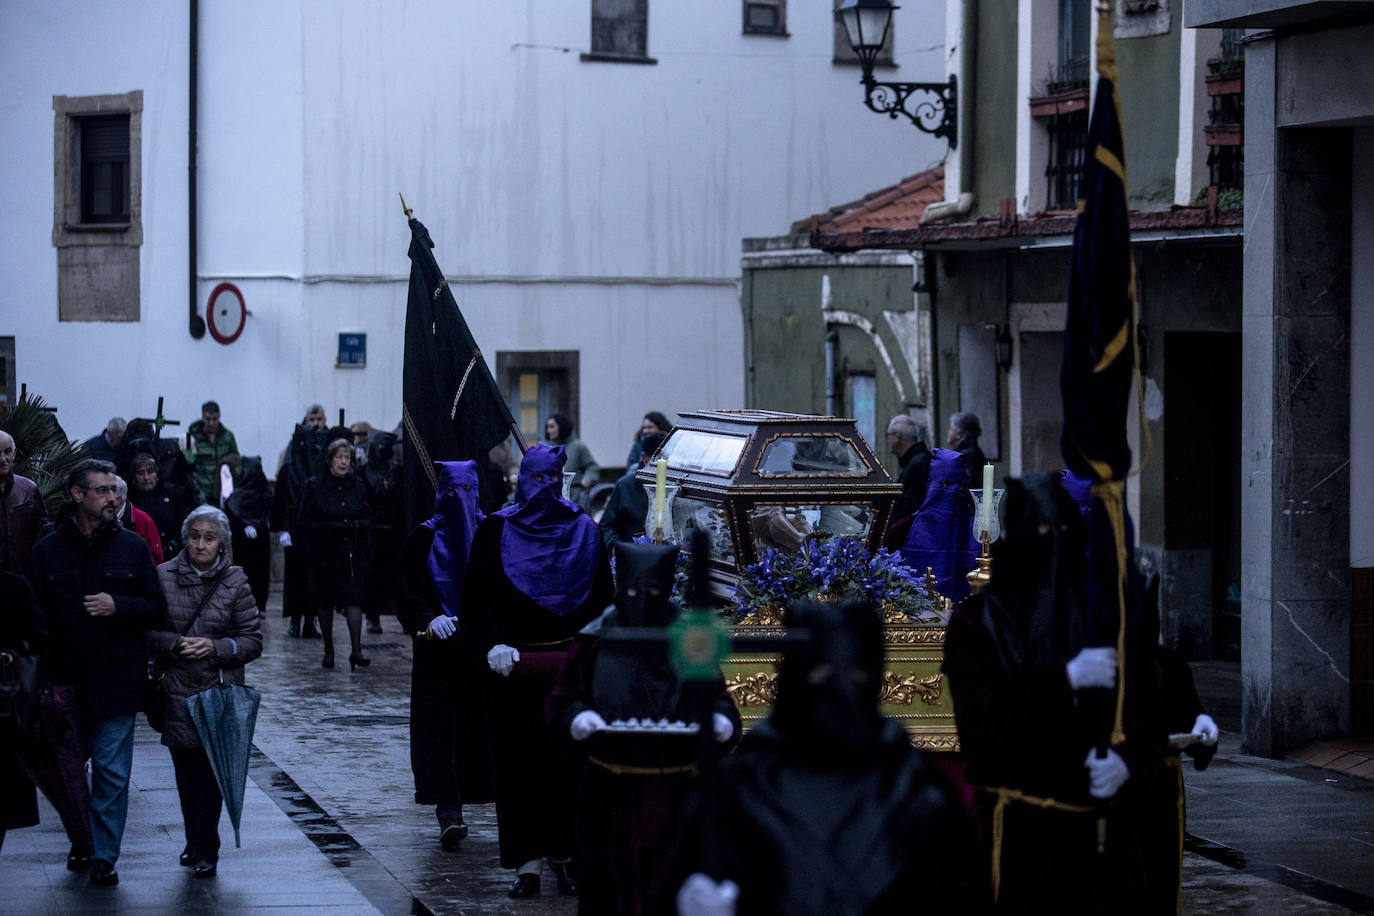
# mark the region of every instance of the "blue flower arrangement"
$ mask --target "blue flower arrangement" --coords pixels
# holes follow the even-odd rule
[[[793,599],[823,599],[867,598],[877,605],[889,604],[916,622],[942,622],[937,601],[921,575],[904,563],[899,554],[883,549],[871,554],[856,538],[844,537],[822,542],[815,540],[807,542],[792,556],[770,548],[762,549],[758,561],[745,569],[733,598],[737,612],[752,614],[767,606],[784,606]]]

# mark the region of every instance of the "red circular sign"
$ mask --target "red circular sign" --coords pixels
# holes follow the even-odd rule
[[[243,295],[236,286],[228,282],[222,282],[212,291],[207,308],[207,323],[210,334],[218,342],[224,345],[232,344],[242,333],[246,324],[247,310]]]

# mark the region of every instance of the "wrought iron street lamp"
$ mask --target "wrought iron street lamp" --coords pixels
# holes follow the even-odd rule
[[[873,76],[873,69],[890,29],[892,13],[899,8],[887,0],[845,0],[834,12],[845,29],[848,40],[860,63],[866,92],[865,103],[874,112],[887,114],[894,119],[900,114],[905,115],[922,131],[947,140],[951,148],[957,147],[957,84],[955,75],[951,75],[947,83],[924,83],[876,81]],[[919,99],[909,110],[907,104],[912,95],[931,96]]]

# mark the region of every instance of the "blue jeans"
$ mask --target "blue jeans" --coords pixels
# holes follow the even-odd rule
[[[129,786],[132,763],[135,714],[82,719],[82,729],[85,748],[91,762],[90,817],[93,842],[93,857],[114,863],[118,858],[127,815]]]

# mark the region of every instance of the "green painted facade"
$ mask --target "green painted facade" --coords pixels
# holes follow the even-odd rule
[[[1018,0],[983,0],[977,3],[974,119],[975,123],[972,188],[975,201],[974,216],[997,217],[1001,199],[1016,197],[1016,141],[1017,105],[1025,102],[1017,99],[1017,38]]]
[[[926,402],[900,340],[884,313],[913,314],[916,310],[912,265],[846,265],[838,258],[820,255],[804,263],[790,262],[773,266],[745,266],[741,303],[745,319],[746,407],[821,415],[826,412],[825,352],[827,336],[835,336],[836,414],[855,416],[845,383],[850,375],[869,375],[875,380],[875,441],[870,443],[892,474],[896,469],[895,459],[886,452],[882,435],[891,416],[925,406]],[[859,315],[870,324],[882,345],[881,352],[867,329],[839,322],[827,324],[821,303],[825,276],[830,278],[831,309]],[[881,357],[885,350],[892,367]],[[894,371],[903,386],[900,393]]]
[[[1118,91],[1127,157],[1127,171],[1130,206],[1134,209],[1154,210],[1166,208],[1173,203],[1178,149],[1178,120],[1180,89],[1180,65],[1181,3],[1170,3],[1170,31],[1163,35],[1117,40],[1115,44],[1119,71]]]

